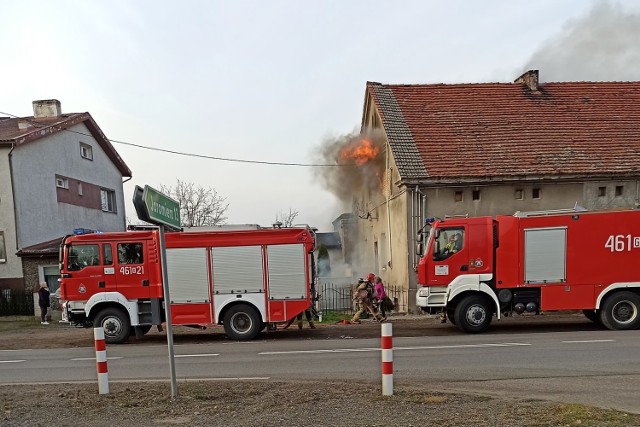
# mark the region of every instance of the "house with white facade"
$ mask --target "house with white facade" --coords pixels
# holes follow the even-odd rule
[[[123,180],[130,179],[131,171],[88,112],[62,114],[60,101],[55,100],[33,101],[33,117],[0,117],[0,289],[15,289],[34,288],[39,281],[47,280],[53,293],[57,288],[57,247],[61,238],[79,228],[104,231],[123,231],[126,227],[123,187]]]

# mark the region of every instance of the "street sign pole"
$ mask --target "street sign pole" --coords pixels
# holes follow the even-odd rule
[[[173,339],[171,317],[171,302],[167,269],[166,262],[165,226],[175,230],[180,229],[180,204],[176,201],[147,185],[143,189],[137,185],[134,191],[133,200],[139,219],[159,226],[159,234],[160,260],[162,268],[162,280],[166,322],[167,340],[170,368],[172,398],[177,398],[177,389],[175,369],[175,357],[173,343]]]
[[[163,290],[166,320],[167,341],[169,357],[169,362],[171,381],[171,391],[173,400],[177,397],[177,387],[175,369],[175,357],[173,344],[173,340],[171,316],[171,303],[169,291],[168,277],[166,263],[166,255],[165,236],[164,225],[159,225],[160,254],[162,269],[162,274]]]

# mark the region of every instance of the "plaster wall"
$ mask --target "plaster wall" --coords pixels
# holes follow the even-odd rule
[[[126,226],[122,178],[121,174],[83,124],[79,124],[71,128],[72,132],[59,132],[42,139],[16,148],[13,153],[13,170],[16,210],[18,214],[18,247],[22,248],[69,234],[76,228],[86,228],[107,231],[123,231]],[[56,194],[56,174],[90,183],[115,192],[116,208],[115,213],[58,202]],[[80,143],[91,145],[93,160],[88,160],[80,155]],[[76,187],[67,191],[79,191]]]
[[[15,224],[14,208],[9,161],[8,157],[11,147],[0,147],[0,229],[3,233],[4,237],[5,262],[0,262],[0,289],[14,287],[17,282],[22,280],[22,264],[20,258],[15,255],[17,251]]]

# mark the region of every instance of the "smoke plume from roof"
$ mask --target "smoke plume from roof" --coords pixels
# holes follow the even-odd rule
[[[640,81],[640,50],[638,46],[640,31],[640,14],[626,11],[619,4],[608,2],[597,2],[585,17],[566,23],[561,33],[544,42],[532,56],[523,70],[538,69],[545,81]]]

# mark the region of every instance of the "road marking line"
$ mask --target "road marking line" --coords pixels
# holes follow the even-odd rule
[[[380,348],[362,348],[360,349],[338,349],[316,350],[308,350],[286,351],[260,352],[259,355],[266,355],[289,354],[295,354],[332,353],[360,352],[380,351]]]
[[[8,349],[6,350],[0,350],[0,352],[13,352],[26,351],[30,351],[33,349]]]
[[[0,363],[15,363],[24,362],[27,360],[8,360],[4,361],[0,361]]]
[[[178,381],[192,382],[211,381],[242,381],[265,380],[269,380],[271,377],[218,377],[214,378],[197,378],[179,379]]]
[[[189,355],[176,355],[173,357],[178,358],[197,357],[204,357],[215,356],[219,356],[219,354],[191,354]]]
[[[91,357],[89,358],[77,358],[69,359],[72,361],[95,361],[96,359],[95,357]],[[107,360],[114,360],[121,359],[124,357],[107,357]]]
[[[584,340],[566,341],[562,341],[562,343],[598,343],[611,342],[615,342],[615,340],[609,339],[605,339],[601,340]]]
[[[408,347],[394,347],[393,350],[409,350],[432,349],[440,349],[471,348],[496,347],[508,347],[527,346],[531,346],[531,343],[489,343],[485,344],[479,344],[457,345],[428,346]]]
[[[530,346],[533,344],[528,343],[490,343],[486,344],[462,345],[427,346],[411,347],[393,347],[393,350],[411,350],[434,349],[444,349],[467,348],[498,347]],[[360,348],[358,349],[339,349],[317,350],[278,351],[268,352],[263,352],[257,353],[260,355],[297,354],[307,354],[334,353],[357,352],[363,352],[380,351],[380,348]]]

